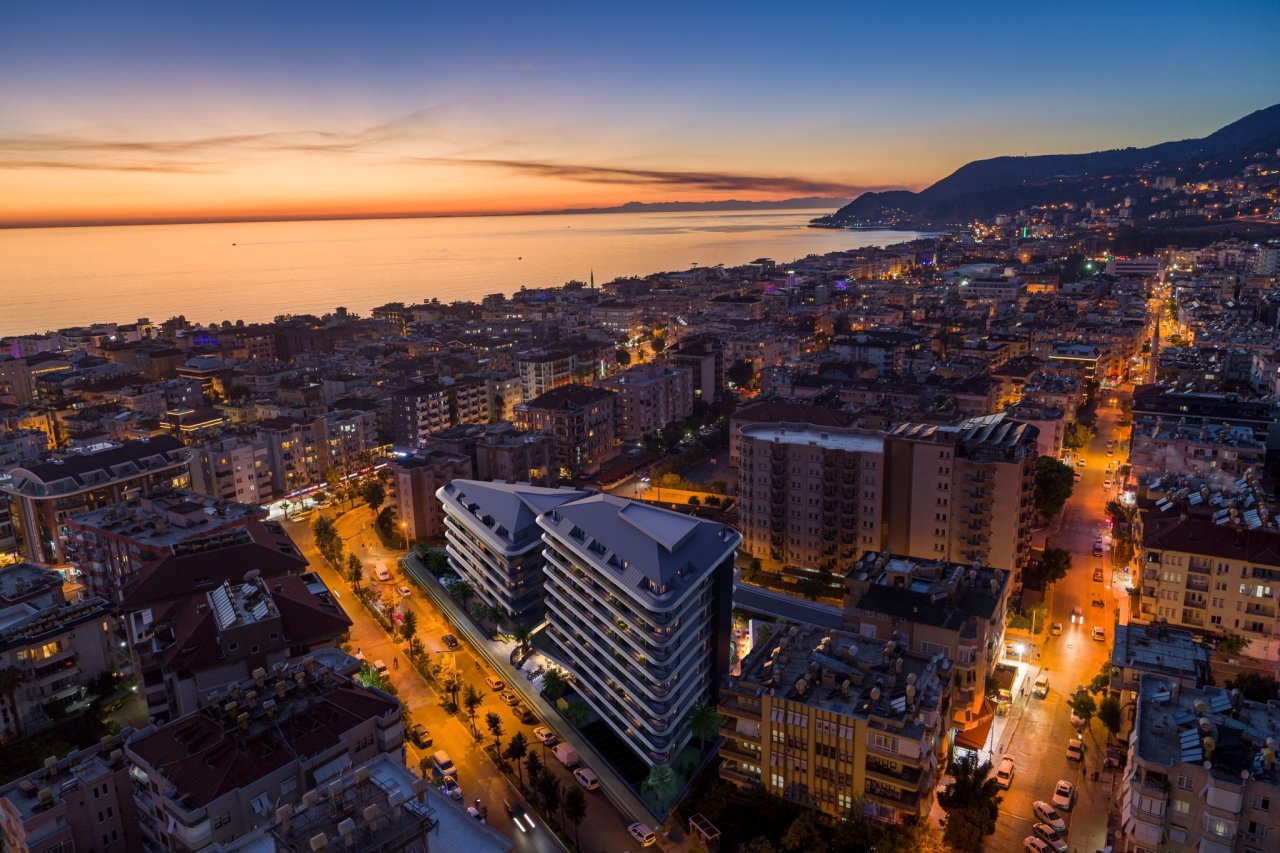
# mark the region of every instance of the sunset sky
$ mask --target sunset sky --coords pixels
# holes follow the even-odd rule
[[[651,201],[851,196],[867,188],[923,187],[971,159],[1005,154],[1077,152],[1200,136],[1280,99],[1280,2],[1212,3],[1212,28],[1206,32],[1204,2],[1025,4],[839,2],[830,4],[313,2],[11,2],[0,3],[0,225],[376,214],[527,211]]]

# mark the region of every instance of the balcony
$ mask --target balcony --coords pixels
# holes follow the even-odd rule
[[[870,777],[893,783],[908,783],[915,787],[921,776],[921,769],[917,767],[905,766],[900,766],[898,770],[893,770],[890,765],[873,758],[866,761],[865,768]]]

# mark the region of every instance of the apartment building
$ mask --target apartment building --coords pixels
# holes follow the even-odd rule
[[[116,602],[123,587],[145,564],[173,553],[174,546],[186,541],[208,537],[219,532],[245,526],[266,516],[267,512],[256,504],[239,504],[206,497],[187,490],[175,490],[143,496],[70,516],[65,520],[68,531],[66,549],[72,568],[71,575],[87,586],[92,593]]]
[[[9,495],[16,535],[23,541],[23,551],[27,558],[38,563],[65,563],[65,517],[76,513],[126,501],[133,497],[160,489],[183,488],[189,484],[189,451],[177,438],[160,436],[147,440],[126,442],[11,469],[9,480],[0,482],[0,491]]]
[[[115,735],[104,737],[99,743],[61,758],[48,758],[41,769],[9,782],[0,789],[0,829],[10,853],[66,853],[70,851],[100,851],[104,853],[131,853],[142,848],[128,765],[123,759],[122,746],[135,730],[127,728]]]
[[[86,685],[94,679],[115,669],[114,640],[111,632],[113,609],[110,601],[97,595],[78,601],[68,601],[63,592],[63,579],[58,573],[26,562],[0,569],[0,670],[14,669],[22,678],[13,690],[0,695],[0,742],[8,743],[53,727],[57,718],[82,711],[87,706]]]
[[[456,478],[470,478],[473,474],[472,459],[468,456],[432,447],[418,451],[410,456],[393,458],[389,465],[392,476],[394,497],[397,513],[408,541],[429,541],[439,539],[444,533],[444,517],[436,496],[437,490]]]
[[[557,441],[555,436],[547,433],[520,431],[509,422],[498,422],[487,425],[463,425],[432,434],[427,441],[427,447],[466,456],[471,459],[474,478],[481,480],[500,480],[508,482],[524,482],[541,486],[555,486],[559,474]]]
[[[730,679],[722,690],[718,710],[722,718],[719,778],[744,788],[762,787],[770,793],[838,820],[857,807],[867,817],[893,824],[912,824],[928,818],[939,773],[938,763],[947,756],[952,664],[944,654],[923,655],[894,640],[884,644],[852,632],[793,626],[753,649],[741,664],[741,675]]]
[[[271,479],[272,495],[284,496],[299,488],[323,481],[325,471],[322,465],[320,440],[317,434],[314,421],[285,416],[279,416],[260,421],[255,424],[257,439],[266,445]]]
[[[904,423],[893,427],[885,437],[887,491],[884,516],[887,534],[883,543],[891,552],[925,558],[982,565],[1014,572],[1015,579],[1029,556],[1031,526],[1034,519],[1034,464],[1037,457],[1038,429],[999,414],[969,419],[955,426]]]
[[[557,459],[561,479],[591,474],[617,455],[617,395],[610,391],[571,383],[549,391],[516,407],[516,426],[521,429],[553,434],[557,441]]]
[[[1134,422],[1131,434],[1129,459],[1134,475],[1166,473],[1199,477],[1223,476],[1235,479],[1242,477],[1250,468],[1260,473],[1264,470],[1268,450],[1266,436],[1258,437],[1252,427],[1247,425],[1208,424],[1190,425],[1157,417]]]
[[[490,421],[490,392],[487,382],[482,379],[446,377],[440,381],[424,382],[396,392],[391,397],[390,423],[392,440],[397,445],[410,448],[421,448],[430,434],[461,424],[484,424]]]
[[[846,566],[864,551],[881,547],[885,480],[884,434],[862,429],[792,424],[759,423],[742,426],[739,431],[739,516],[745,551],[767,564],[831,570]]]
[[[590,363],[581,363],[577,350],[566,348],[552,348],[521,353],[515,357],[514,366],[521,382],[521,397],[524,402],[530,401],[554,389],[571,383],[580,369],[590,370]]]
[[[607,389],[617,394],[617,416],[618,436],[625,441],[632,441],[657,432],[669,424],[682,422],[692,414],[694,397],[691,373],[683,368],[665,366],[653,362],[637,366],[607,379],[596,382],[596,387]]]
[[[1209,686],[1197,689],[1162,675],[1143,674],[1140,678],[1125,770],[1119,795],[1123,849],[1137,853],[1259,853],[1273,849],[1280,829],[1280,775],[1277,771],[1277,735],[1280,725],[1274,702],[1262,703],[1245,700],[1236,692]]]
[[[704,335],[696,335],[681,340],[675,348],[668,350],[668,362],[677,367],[690,371],[694,398],[713,405],[724,398],[724,381],[725,365],[723,344],[716,338]]]
[[[1206,485],[1199,490],[1182,489],[1157,501],[1141,501],[1137,521],[1140,545],[1140,611],[1143,621],[1160,621],[1198,633],[1238,635],[1250,641],[1241,654],[1273,662],[1280,661],[1280,623],[1277,619],[1276,593],[1280,586],[1280,527],[1271,511],[1248,489],[1233,493],[1211,492]]]
[[[204,495],[228,501],[250,504],[265,504],[274,498],[269,450],[266,442],[260,439],[238,436],[226,436],[191,446],[190,474],[192,490]]]
[[[137,732],[126,741],[123,758],[130,766],[143,850],[196,851],[226,844],[275,821],[280,807],[314,806],[320,792],[350,771],[387,753],[403,761],[403,731],[399,701],[381,692],[354,684],[352,679],[310,660],[255,670],[254,677],[207,696],[207,706],[167,723]]]
[[[539,516],[565,503],[588,496],[591,492],[565,488],[545,488],[523,484],[488,482],[459,478],[442,486],[435,494],[443,513],[446,548],[451,565],[473,588],[478,599],[487,605],[501,607],[512,624],[538,625],[544,614],[544,565],[542,529],[536,522]]]
[[[720,680],[728,673],[733,557],[741,535],[726,526],[600,493],[565,503],[540,515],[537,521],[544,531],[545,585],[548,655],[572,674],[578,695],[649,765],[671,761],[691,737],[687,715],[696,704],[715,701]]]
[[[316,419],[317,444],[322,472],[349,473],[372,466],[380,446],[378,434],[378,419],[375,412],[346,409],[324,413]]]
[[[745,405],[735,410],[730,419],[730,465],[738,469],[740,461],[741,430],[749,424],[802,424],[822,430],[836,427],[845,428],[854,426],[858,420],[857,416],[850,412],[835,408],[810,404],[772,401],[762,401]]]
[[[915,558],[883,552],[868,552],[853,564],[844,581],[843,628],[878,642],[900,641],[907,649],[926,655],[945,654],[955,666],[951,681],[959,728],[978,724],[983,718],[986,677],[992,674],[1002,654],[1011,572],[986,566]]]

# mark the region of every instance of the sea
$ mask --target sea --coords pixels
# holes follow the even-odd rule
[[[570,280],[605,282],[617,277],[686,270],[693,266],[738,265],[764,256],[785,263],[813,254],[903,242],[920,236],[914,232],[807,228],[809,220],[830,210],[612,213],[41,228],[0,230],[0,337],[102,322],[160,321],[182,314],[192,323],[268,321],[281,314],[324,313],[340,306],[361,314],[386,302],[477,300],[489,294],[560,285]]]

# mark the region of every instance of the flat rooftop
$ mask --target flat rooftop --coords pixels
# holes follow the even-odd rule
[[[883,434],[832,428],[824,428],[795,424],[751,424],[740,428],[739,432],[742,437],[782,444],[815,446],[839,451],[883,453],[884,443]]]
[[[137,498],[71,516],[67,521],[73,525],[127,538],[140,544],[163,549],[192,538],[203,536],[246,520],[264,517],[267,513],[260,506],[227,501],[179,489],[169,494]]]

